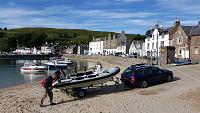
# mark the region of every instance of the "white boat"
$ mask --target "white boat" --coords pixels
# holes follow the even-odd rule
[[[120,72],[120,68],[118,67],[114,67],[112,68],[111,68],[107,70],[103,70],[98,72],[94,72],[90,71],[83,73],[79,73],[72,75],[70,75],[66,76],[66,78],[62,80],[59,80],[53,83],[53,87],[61,89],[68,89],[81,88],[88,87],[90,86],[104,83],[108,81],[112,81],[114,76]]]
[[[32,63],[24,63],[24,66],[20,68],[20,71],[23,72],[43,72],[47,70],[47,67],[45,66],[40,65],[30,62]]]
[[[66,60],[57,60],[57,63],[62,64],[73,64],[73,61],[68,59]]]
[[[73,61],[69,60],[62,60],[59,59],[55,60],[51,60],[48,62],[47,62],[43,64],[47,65],[48,68],[51,69],[57,68],[60,69],[66,68],[68,65],[73,64]]]

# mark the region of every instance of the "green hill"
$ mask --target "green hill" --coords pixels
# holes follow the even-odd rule
[[[112,34],[110,35],[116,34],[113,32],[97,31],[93,31],[81,29],[65,29],[45,28],[18,28],[16,29],[12,29],[5,31],[1,30],[0,33],[0,51],[9,51],[13,50],[17,47],[17,43],[21,48],[22,46],[29,47],[38,47],[45,43],[45,42],[57,44],[60,49],[66,47],[64,46],[68,46],[76,44],[88,44],[93,38],[94,37],[96,38],[108,36],[108,34]],[[127,34],[127,36],[130,43],[133,40],[144,40],[144,35]]]

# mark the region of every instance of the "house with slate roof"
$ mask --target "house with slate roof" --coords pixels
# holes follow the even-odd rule
[[[175,58],[180,59],[189,59],[193,61],[200,61],[200,23],[199,21],[198,25],[192,26],[183,26],[177,18],[173,26],[165,29],[157,26],[159,25],[157,25],[153,28],[152,29],[147,31],[146,33],[147,37],[145,40],[145,52],[147,56],[149,55],[156,56],[157,51],[157,47],[159,48],[165,46],[174,46],[175,48]],[[157,44],[157,36],[158,38],[158,46],[155,44]],[[155,46],[156,45],[156,48]]]
[[[177,28],[175,32],[171,35],[169,39],[170,39],[170,46],[174,46],[175,48],[175,57],[179,59],[189,59],[190,57],[190,39],[189,39],[191,31],[193,27],[194,26],[182,26],[180,23],[180,21],[177,21],[177,25],[176,26]]]
[[[157,57],[157,52],[159,57],[160,48],[162,47],[169,46],[170,44],[170,38],[175,32],[176,31],[178,22],[176,21],[175,20],[175,25],[171,27],[164,29],[166,28],[161,27],[160,28],[158,24],[157,24],[149,30],[146,32],[146,36],[147,36],[145,40],[145,56],[149,57],[153,56],[151,57]],[[158,52],[157,51],[158,49]]]
[[[121,32],[123,33],[117,34],[113,34],[112,37],[110,33],[108,36],[108,37],[94,38],[93,39],[90,43],[89,41],[89,55],[109,55],[117,53],[126,54],[128,54],[129,50],[129,44],[127,44],[127,38],[124,31]]]
[[[190,58],[192,61],[196,61],[200,62],[200,23],[199,21],[198,25],[193,27],[191,32],[190,35],[189,40],[190,38]]]

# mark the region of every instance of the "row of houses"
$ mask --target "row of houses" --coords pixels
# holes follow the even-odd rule
[[[55,54],[55,49],[53,45],[51,44],[45,43],[47,44],[42,45],[40,50],[35,48],[34,46],[34,48],[30,48],[24,47],[18,48],[14,51],[12,52],[15,54]]]
[[[121,31],[123,32],[117,35],[113,34],[112,37],[110,33],[108,36],[109,37],[103,37],[94,39],[93,37],[93,39],[89,44],[89,55],[112,55],[118,53],[124,54],[128,54],[129,53],[129,49],[130,45],[127,42],[127,38],[124,31]]]
[[[200,61],[200,22],[197,23],[199,24],[192,26],[185,26],[181,25],[181,23],[177,18],[172,27],[166,28],[159,27],[159,25],[157,24],[151,29],[146,32],[147,37],[145,40],[145,54],[143,55],[150,56],[156,56],[160,54],[160,49],[161,47],[170,46],[174,46],[175,48],[175,58],[182,59],[189,59],[195,61]]]
[[[175,47],[175,58],[180,59],[189,59],[195,61],[200,61],[200,23],[199,21],[197,25],[191,26],[187,26],[181,25],[181,24],[180,20],[176,19],[173,26],[167,28],[161,27],[157,24],[150,29],[146,31],[146,36],[147,36],[144,42],[140,41],[136,41],[131,43],[131,44],[127,43],[127,38],[124,31],[121,33],[117,35],[108,35],[108,37],[103,37],[95,39],[92,40],[89,44],[89,55],[109,55],[117,53],[128,54],[132,54],[134,53],[140,56],[155,57],[160,56],[160,50],[162,47],[171,46]]]
[[[130,43],[127,42],[127,38],[124,31],[123,31],[119,34],[114,34],[111,36],[110,34],[106,37],[97,38],[92,40],[89,44],[89,55],[114,55],[120,53],[121,55],[134,54],[138,55],[139,56],[143,56],[144,54],[144,46],[145,46],[143,41],[137,41]]]

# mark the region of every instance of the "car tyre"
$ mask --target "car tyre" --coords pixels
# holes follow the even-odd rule
[[[168,75],[166,80],[168,81],[166,82],[171,82],[172,80],[172,76]]]
[[[140,86],[142,88],[147,88],[148,87],[148,83],[145,79],[144,81],[141,81]]]
[[[85,91],[84,89],[80,89],[76,91],[76,96],[79,98],[83,98],[84,97],[86,92]]]

